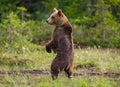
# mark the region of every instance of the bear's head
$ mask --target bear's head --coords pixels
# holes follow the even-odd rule
[[[66,23],[67,22],[68,22],[67,18],[66,17],[63,13],[61,9],[59,10],[58,11],[55,7],[52,13],[46,21],[47,23],[53,25],[60,26]]]

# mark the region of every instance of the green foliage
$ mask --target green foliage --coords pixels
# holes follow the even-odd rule
[[[63,6],[64,4],[64,9],[63,7],[64,13],[68,16],[66,17],[75,18],[81,18],[79,17],[84,15],[82,14],[86,15],[85,14],[83,11],[83,9],[85,10],[87,9],[82,8],[82,4],[84,3],[79,3],[84,1],[85,2],[87,1],[85,0],[80,0],[82,1],[79,0],[73,0],[75,1],[69,0],[65,0]]]
[[[33,34],[33,38],[32,42],[35,43],[41,44],[39,43],[50,40],[52,32],[54,28],[49,25],[43,21],[39,24],[39,27],[34,29],[33,31],[32,29]],[[37,26],[38,26],[38,25],[37,24]]]
[[[0,8],[1,6],[0,13],[1,19],[0,28],[1,32],[0,33],[0,40],[1,50],[7,49],[11,49],[15,48],[17,50],[25,47],[25,49],[28,44],[36,43],[34,44],[45,44],[45,42],[49,40],[51,35],[54,28],[45,23],[46,17],[48,17],[53,9],[54,8],[61,8],[72,24],[73,26],[73,35],[74,43],[76,44],[80,44],[86,46],[95,46],[108,47],[115,48],[113,47],[119,48],[120,46],[120,23],[119,25],[120,17],[120,11],[119,6],[120,1],[118,0],[115,1],[111,0],[84,0],[73,0],[75,1],[69,0],[62,1],[60,0],[40,0],[42,1],[36,0],[35,2],[27,1],[26,0],[22,1],[21,0],[17,1],[11,0],[13,1],[6,0],[2,0],[0,3]],[[31,3],[27,5],[26,6],[26,2]]]
[[[22,23],[19,17],[18,17],[16,13],[12,12],[9,14],[8,14],[7,18],[2,21],[4,22],[0,24],[0,31],[1,29],[0,36],[0,42],[1,48],[0,46],[1,50],[0,51],[18,52],[18,53],[26,51],[32,51],[32,49],[36,49],[36,48],[33,43],[37,44],[41,44],[41,42],[45,43],[44,41],[48,40],[49,39],[50,39],[52,31],[53,28],[51,26],[47,25],[46,24],[45,22],[41,22],[39,23],[38,21],[38,23],[33,20],[26,21],[22,21]]]
[[[58,7],[58,2],[55,0],[49,0],[47,1],[42,1],[42,3],[44,6],[48,11],[49,12],[51,12],[52,9],[53,11],[53,9]]]
[[[10,11],[15,11],[16,9],[16,4],[19,2],[12,0],[1,0],[0,3],[0,19],[1,17],[0,21],[2,21],[5,17],[6,19],[6,17]]]
[[[26,11],[28,10],[24,7],[18,7],[17,9],[21,11]]]
[[[108,47],[114,48],[115,47],[119,48],[120,47],[119,43],[120,45],[120,38],[119,34],[120,30],[119,31],[120,27],[118,26],[120,26],[118,22],[116,22],[116,19],[107,9],[107,7],[103,8],[106,9],[106,10],[101,9],[101,8],[97,10],[94,16],[86,17],[84,17],[80,19],[70,20],[73,21],[73,26],[74,24],[75,26],[72,27],[75,28],[73,35],[74,35],[74,42],[76,43],[83,44],[87,46],[95,46]],[[101,5],[100,5],[96,7],[101,7]],[[77,27],[75,24],[80,25],[78,26]]]
[[[2,24],[0,24],[0,28],[1,32],[0,33],[0,37],[1,51],[8,51],[12,52],[13,51],[17,51],[17,52],[23,49],[24,47],[24,49],[28,49],[27,46],[30,45],[30,42],[32,38],[32,31],[31,33],[32,27],[28,26],[29,23],[32,24],[32,21],[24,22],[21,23],[20,19],[19,18],[16,13],[11,12],[7,17],[8,18],[4,19]]]

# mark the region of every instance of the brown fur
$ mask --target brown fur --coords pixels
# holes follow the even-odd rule
[[[72,77],[73,73],[73,67],[74,51],[72,37],[72,28],[70,24],[66,19],[66,17],[64,20],[64,15],[63,13],[59,13],[59,12],[58,10],[58,14],[62,19],[63,23],[55,23],[56,27],[53,32],[52,37],[52,39],[46,46],[47,53],[48,52],[50,53],[52,49],[56,54],[57,52],[57,54],[53,61],[51,65],[51,75],[53,79],[57,78],[58,76],[58,74],[59,72],[64,70],[67,74],[69,78]],[[58,24],[60,25],[57,25]]]

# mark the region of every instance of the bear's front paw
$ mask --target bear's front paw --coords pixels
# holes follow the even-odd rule
[[[46,51],[49,53],[51,53],[51,49],[48,44],[47,46],[46,44]]]

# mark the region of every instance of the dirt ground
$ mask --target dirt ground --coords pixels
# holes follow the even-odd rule
[[[22,75],[20,74],[28,76],[32,75],[36,76],[41,75],[46,76],[50,76],[50,71],[46,70],[22,70],[18,71],[0,71],[0,77],[6,74],[11,75]],[[120,73],[114,73],[108,72],[102,73],[93,71],[91,72],[82,73],[80,72],[74,72],[73,76],[74,74],[74,77],[89,76],[102,76],[111,78],[117,81],[120,81]],[[63,75],[65,73],[60,73],[60,75]]]

